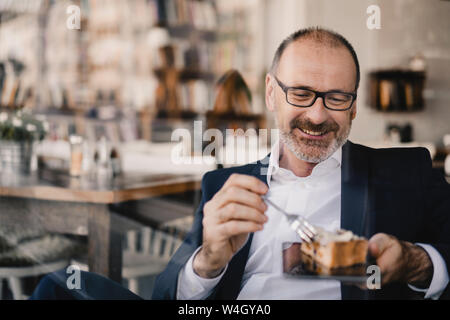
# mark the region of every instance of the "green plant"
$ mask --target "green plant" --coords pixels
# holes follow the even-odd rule
[[[13,113],[1,112],[0,115],[0,140],[7,141],[24,142],[22,141],[30,142],[43,139],[48,130],[48,123],[43,119],[37,117],[26,111],[19,110]]]

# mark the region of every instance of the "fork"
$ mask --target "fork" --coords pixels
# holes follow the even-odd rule
[[[300,236],[302,240],[308,243],[313,243],[314,239],[318,234],[318,232],[314,226],[310,223],[303,217],[299,215],[290,214],[285,211],[278,206],[270,200],[268,198],[266,194],[261,197],[270,205],[285,216],[291,228]]]

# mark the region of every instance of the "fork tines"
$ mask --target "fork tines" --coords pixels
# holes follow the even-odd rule
[[[314,239],[317,234],[317,230],[304,218],[302,216],[298,215],[289,214],[275,204],[270,200],[268,199],[267,195],[261,197],[266,201],[266,202],[279,211],[284,214],[288,221],[292,229],[294,229],[299,236],[300,236],[302,240],[309,243],[313,242]]]

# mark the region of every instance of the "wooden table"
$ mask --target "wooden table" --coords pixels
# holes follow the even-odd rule
[[[40,223],[47,231],[78,235],[86,235],[88,239],[88,262],[90,271],[102,274],[116,281],[121,282],[123,221],[121,215],[111,211],[112,206],[129,201],[137,200],[200,189],[201,175],[144,174],[136,173],[125,174],[110,180],[91,178],[72,178],[67,173],[51,170],[42,170],[37,173],[27,176],[7,175],[0,175],[0,222],[27,223]]]

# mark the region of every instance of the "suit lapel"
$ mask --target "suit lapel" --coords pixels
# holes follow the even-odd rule
[[[358,235],[365,235],[366,231],[366,219],[368,195],[368,158],[362,149],[358,149],[353,143],[347,142],[343,147],[342,169],[341,174],[341,228],[349,230]]]
[[[359,148],[354,144],[349,141],[342,148],[341,194],[341,228],[349,230],[358,235],[368,236],[369,232],[368,228],[369,224],[369,209],[368,205],[369,197],[369,189],[368,185],[369,171],[369,159],[363,148]],[[342,299],[365,299],[365,292],[354,286],[341,285]]]
[[[265,158],[257,162],[250,174],[256,177],[266,184],[267,186],[267,179],[268,165],[269,167],[270,152]]]

